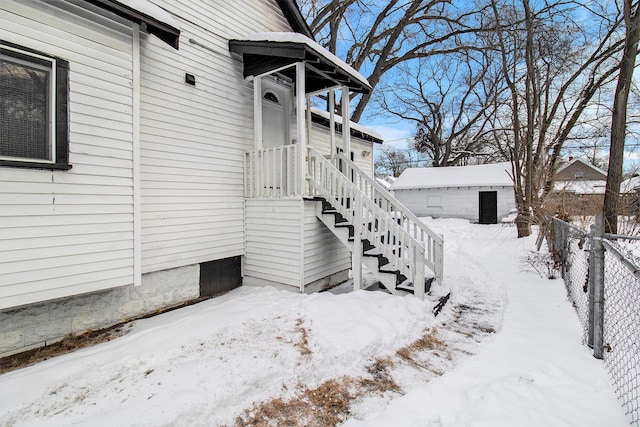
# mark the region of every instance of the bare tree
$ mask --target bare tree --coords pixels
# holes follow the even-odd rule
[[[608,21],[606,8],[596,9],[593,1],[588,8],[576,1],[562,0],[535,2],[528,0],[490,0],[492,12],[489,24],[496,29],[492,36],[501,59],[501,69],[510,95],[509,114],[511,122],[508,131],[501,134],[502,141],[508,144],[506,148],[511,158],[518,214],[516,221],[519,238],[530,234],[532,221],[542,213],[543,200],[551,189],[563,146],[577,126],[596,93],[609,82],[617,71],[617,66],[612,59],[622,46],[616,35],[620,20]]]
[[[618,218],[620,199],[619,195],[622,178],[623,155],[625,142],[627,121],[627,107],[628,101],[640,38],[640,2],[632,2],[632,0],[623,0],[623,14],[625,26],[625,34],[623,54],[620,64],[620,71],[618,77],[613,106],[609,163],[604,203],[605,233],[617,233]]]
[[[378,176],[384,176],[391,175],[394,177],[398,177],[406,168],[420,167],[424,166],[426,160],[423,155],[410,147],[404,149],[388,147],[383,147],[375,161],[375,174]]]
[[[478,13],[472,2],[445,0],[391,0],[384,2],[369,0],[302,0],[301,6],[319,43],[325,46],[331,52],[344,58],[347,63],[364,74],[375,89],[384,75],[406,61],[454,52],[460,50],[460,42],[466,34],[472,34],[480,29],[471,27],[466,21],[468,16]],[[352,121],[359,121],[372,95],[362,95],[352,113]],[[343,47],[344,51],[337,52],[338,47]]]
[[[507,160],[493,148],[491,135],[494,131],[494,115],[499,105],[503,102],[504,86],[501,75],[495,69],[495,61],[491,51],[478,43],[473,50],[464,49],[424,60],[415,60],[400,67],[397,80],[380,91],[377,99],[383,110],[403,120],[415,123],[414,148],[430,157],[433,167],[460,165],[470,163],[484,163],[497,160]]]

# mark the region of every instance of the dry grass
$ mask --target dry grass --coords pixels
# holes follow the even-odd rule
[[[308,331],[304,325],[304,319],[298,318],[295,324],[295,330],[301,335],[300,341],[296,345],[300,352],[302,356],[309,356],[313,353],[309,347],[308,338]]]
[[[447,344],[437,337],[438,332],[436,328],[431,328],[433,329],[427,330],[425,334],[410,344],[396,351],[396,355],[403,360],[418,368],[425,369],[437,375],[442,375],[443,372],[432,367],[426,362],[421,360],[425,352],[435,352],[438,357],[442,352],[449,361],[452,357],[447,351]]]
[[[425,351],[445,351],[447,347],[446,343],[437,337],[438,332],[436,328],[431,328],[433,329],[427,330],[425,334],[410,344],[400,349],[396,352],[399,357],[406,360],[411,359],[413,353]]]
[[[72,352],[79,349],[108,341],[126,334],[132,324],[127,327],[120,325],[98,331],[89,330],[78,336],[68,335],[60,341],[46,346],[9,356],[0,359],[0,374],[1,374],[46,360],[56,356]]]
[[[382,394],[389,391],[400,393],[401,389],[391,376],[390,371],[394,364],[390,357],[374,359],[372,363],[366,367],[369,377],[357,378],[345,376],[335,379],[328,380],[313,389],[302,385],[296,396],[288,400],[284,400],[279,397],[255,405],[235,420],[235,427],[264,426],[299,426],[322,427],[336,426],[345,421],[350,414],[350,406],[353,401],[372,393]]]
[[[382,358],[375,358],[373,362],[367,366],[366,371],[370,374],[370,378],[362,378],[359,380],[360,390],[359,396],[368,393],[376,393],[383,394],[389,391],[399,393],[402,391],[399,385],[395,381],[391,375],[390,370],[394,365],[394,363],[390,357],[386,357]]]
[[[306,387],[295,397],[286,401],[281,398],[275,398],[256,405],[235,420],[235,425],[238,427],[259,426],[298,426],[321,427],[335,426],[343,422],[349,414],[350,403],[353,398],[350,390],[353,384],[353,379],[347,377],[335,378],[324,382],[317,387],[312,389]]]

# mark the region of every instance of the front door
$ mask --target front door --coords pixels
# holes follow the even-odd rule
[[[497,224],[497,191],[485,191],[483,192],[479,192],[479,224]]]
[[[292,153],[279,147],[291,144],[291,120],[292,88],[285,82],[265,78],[263,81],[262,114],[263,139],[262,144],[264,149],[270,149],[262,155],[266,157],[268,173],[265,178],[264,184],[267,189],[286,193],[288,189],[288,184],[292,179],[287,172],[287,168],[293,159],[288,159]]]
[[[265,78],[262,83],[263,89],[262,105],[263,111],[263,148],[269,148],[291,144],[290,132],[291,124],[291,113],[292,91],[291,86],[285,82],[281,83],[270,79]]]

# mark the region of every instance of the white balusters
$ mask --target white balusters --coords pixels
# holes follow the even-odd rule
[[[285,145],[283,146],[255,149],[247,152],[245,158],[245,193],[246,197],[276,198],[298,196],[300,191],[297,185],[296,174],[299,168],[296,156],[296,145]]]

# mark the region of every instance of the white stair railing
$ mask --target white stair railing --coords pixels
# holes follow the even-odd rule
[[[245,197],[252,198],[276,198],[291,197],[300,194],[297,177],[299,170],[296,145],[284,145],[280,146],[250,150],[245,153]]]
[[[419,242],[425,247],[425,260],[426,264],[434,273],[436,282],[441,283],[443,275],[443,239],[429,228],[421,221],[407,208],[372,178],[357,167],[358,166],[342,153],[337,153],[335,162],[338,167],[338,162],[342,162],[343,169],[349,169],[354,172],[344,172],[353,177],[353,182],[360,190],[364,194],[368,197],[385,212],[387,216],[393,218]]]
[[[424,293],[425,267],[425,245],[413,236],[404,223],[381,207],[378,201],[370,196],[376,193],[362,190],[360,186],[353,182],[327,159],[313,148],[308,148],[308,164],[309,182],[312,195],[321,197],[328,201],[336,210],[342,216],[353,225],[356,232],[354,239],[360,237],[366,239],[372,244],[405,276],[413,283],[415,295],[423,299]],[[346,158],[348,166],[354,171],[354,181],[362,180],[359,175],[365,174]],[[442,241],[437,235],[440,245],[435,247],[435,251],[442,250]],[[427,266],[436,264],[427,260]],[[442,272],[441,266],[437,271]],[[437,274],[435,267],[433,271]]]

